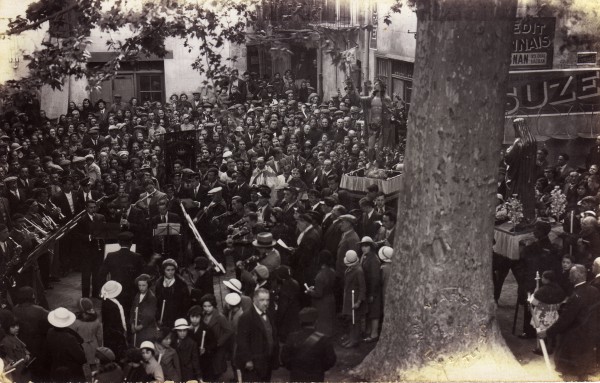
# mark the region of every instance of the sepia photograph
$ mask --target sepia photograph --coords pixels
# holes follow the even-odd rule
[[[0,0],[0,383],[245,382],[600,382],[600,5],[597,0]]]

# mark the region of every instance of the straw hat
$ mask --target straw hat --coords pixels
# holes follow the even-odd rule
[[[155,347],[153,343],[154,342],[149,341],[145,341],[141,343],[140,348],[141,349],[147,349],[152,350],[153,354],[154,353],[156,352]]]
[[[122,290],[122,286],[120,283],[113,280],[109,280],[102,286],[101,291],[101,297],[105,299],[109,299],[116,298],[120,294]]]
[[[179,318],[181,319],[177,319],[174,324],[174,330],[186,330],[190,328],[190,327],[186,319],[184,318]]]
[[[239,294],[234,292],[235,293],[230,293],[225,296],[225,301],[228,305],[232,307],[236,306],[241,302],[241,298]]]
[[[268,232],[263,232],[258,234],[256,238],[252,243],[253,246],[266,248],[273,247],[276,243],[276,241],[274,241],[272,233]]]
[[[74,323],[76,319],[76,315],[65,308],[60,307],[48,313],[48,320],[51,325],[58,328],[64,328],[68,327]]]
[[[348,250],[345,255],[344,260],[344,264],[349,267],[358,264],[359,260],[357,253],[353,250]]]
[[[384,246],[380,248],[378,252],[378,256],[381,261],[386,263],[390,263],[392,259],[393,253],[393,248],[392,248],[388,246]]]
[[[232,278],[232,279],[224,281],[223,282],[224,285],[231,290],[232,290],[240,294],[242,294],[241,288],[242,290],[242,284],[238,279]]]
[[[368,236],[364,236],[360,242],[359,241],[359,245],[369,245],[373,247],[375,247],[375,243],[372,238]]]

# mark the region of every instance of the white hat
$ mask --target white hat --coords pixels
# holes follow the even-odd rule
[[[240,294],[242,294],[241,288],[242,290],[242,285],[240,281],[238,279],[232,278],[232,279],[224,281],[223,282],[224,285],[230,289]]]
[[[91,159],[94,160],[94,155],[92,154],[88,154],[84,157],[87,161],[87,159]]]
[[[48,320],[51,325],[58,328],[64,328],[68,327],[74,323],[76,319],[75,314],[63,307],[60,307],[48,313]]]
[[[186,330],[190,328],[190,327],[186,319],[184,318],[179,318],[181,319],[177,319],[174,324],[174,330]]]
[[[358,264],[359,260],[356,251],[352,250],[348,250],[345,255],[344,260],[344,264],[347,266],[353,266],[357,264]]]
[[[102,286],[101,291],[101,297],[105,299],[109,299],[116,298],[121,293],[122,289],[122,285],[118,282],[113,280],[109,280]]]
[[[222,191],[222,187],[220,186],[209,190],[208,193],[208,195],[213,195],[217,193]]]
[[[228,158],[232,156],[234,154],[230,151],[225,151],[223,154],[223,158]]]
[[[144,348],[152,350],[155,354],[155,347],[153,343],[154,342],[147,341],[141,342],[140,349],[144,349]]]
[[[239,294],[234,292],[232,293],[230,293],[225,296],[225,301],[230,307],[236,306],[241,302],[241,298]]]
[[[393,248],[392,248],[388,246],[384,246],[379,249],[378,254],[379,259],[383,262],[387,263],[391,262],[391,261],[393,254]]]

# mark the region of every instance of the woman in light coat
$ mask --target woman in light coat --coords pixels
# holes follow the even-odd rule
[[[84,372],[87,378],[91,377],[91,372],[94,371],[97,363],[96,356],[96,350],[103,345],[103,326],[96,312],[95,313],[93,302],[88,298],[81,298],[79,302],[80,311],[75,322],[71,327],[75,331],[79,334],[83,340],[82,346],[85,353],[87,362],[84,366]]]

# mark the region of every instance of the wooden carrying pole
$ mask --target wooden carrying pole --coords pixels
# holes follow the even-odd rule
[[[199,233],[193,221],[185,209],[184,205],[180,202],[181,208],[190,229],[203,250],[206,254],[208,258],[222,273],[226,272],[224,268],[212,255]]]

